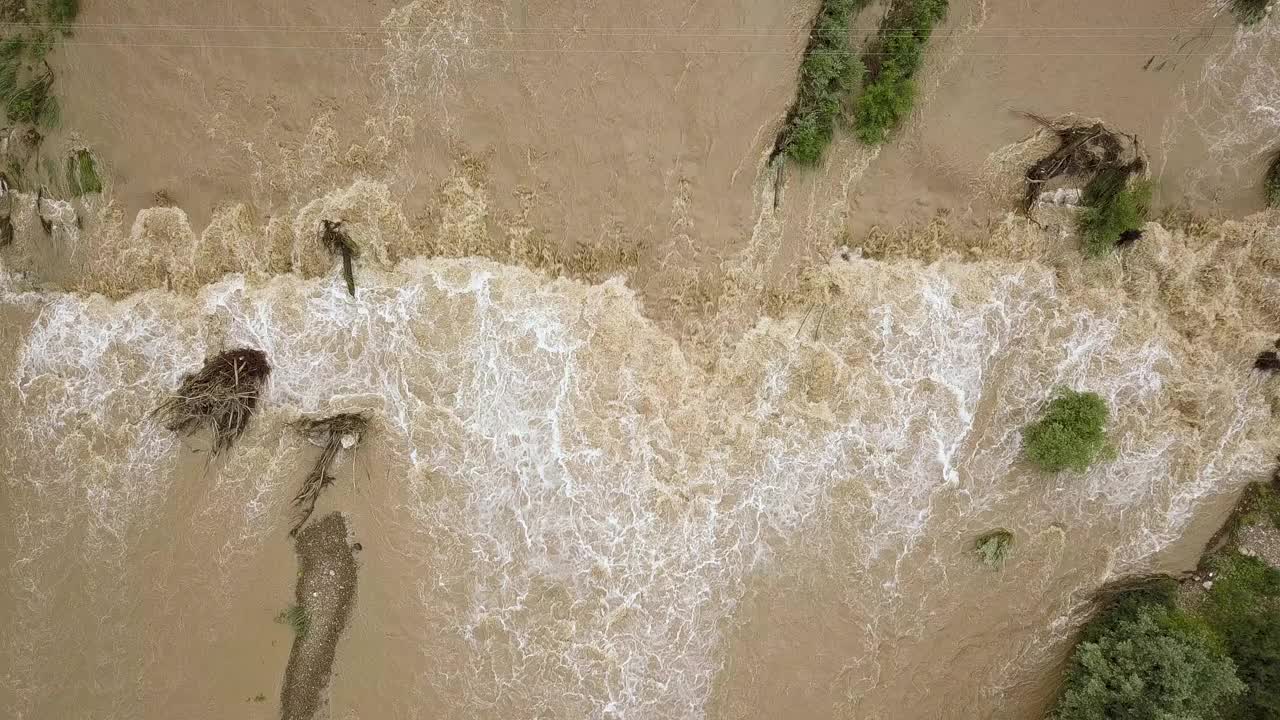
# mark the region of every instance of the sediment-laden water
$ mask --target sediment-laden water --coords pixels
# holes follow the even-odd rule
[[[904,682],[946,683],[949,657],[963,658],[970,684],[958,690],[976,715],[1010,716],[999,691],[1015,679],[1044,672],[1090,592],[1108,578],[1158,567],[1198,512],[1267,469],[1269,413],[1260,385],[1235,350],[1190,345],[1158,310],[1106,292],[1065,292],[1046,266],[1005,262],[920,264],[852,259],[823,268],[824,303],[762,320],[710,363],[696,362],[640,312],[633,294],[618,282],[592,286],[480,260],[417,260],[361,272],[361,290],[351,300],[337,270],[311,281],[288,275],[257,285],[232,277],[189,296],[154,290],[121,300],[9,289],[2,294],[11,377],[3,392],[7,571],[14,611],[6,614],[7,686],[17,717],[215,716],[256,710],[255,693],[274,698],[289,636],[270,620],[289,600],[289,502],[316,453],[285,426],[300,415],[363,410],[376,418],[368,440],[330,493],[365,546],[355,621],[341,649],[331,699],[335,716],[736,717],[756,694],[800,668],[813,668],[803,700],[827,714],[899,718],[894,706],[929,708],[954,696],[913,695]],[[181,441],[146,417],[149,409],[208,354],[231,345],[262,348],[275,366],[261,412],[237,447],[210,462],[201,439]],[[1115,458],[1083,475],[1042,476],[1019,458],[1019,429],[1061,384],[1098,391],[1112,404]],[[993,575],[967,553],[974,536],[995,526],[1014,530],[1019,544],[1009,567]]]
[[[359,587],[325,699],[333,718],[1030,718],[1043,709],[1052,673],[1099,585],[1131,573],[1186,570],[1242,485],[1271,472],[1276,391],[1249,363],[1280,331],[1280,236],[1274,215],[1149,227],[1137,246],[1101,261],[1079,259],[1069,217],[995,218],[981,237],[945,237],[933,227],[868,238],[838,235],[875,153],[837,142],[826,171],[791,175],[778,204],[764,158],[786,98],[768,58],[804,46],[769,6],[751,9],[760,37],[666,26],[648,34],[585,23],[517,33],[525,13],[461,3],[414,0],[377,23],[347,20],[340,35],[370,55],[369,119],[344,126],[332,107],[297,133],[283,98],[275,124],[246,131],[225,94],[203,98],[206,79],[182,87],[202,97],[201,132],[197,227],[180,207],[153,207],[126,218],[120,206],[139,204],[151,158],[121,159],[118,200],[106,149],[107,194],[70,202],[16,198],[16,239],[0,269],[0,705],[13,718],[276,718],[293,634],[275,618],[296,599],[291,500],[319,453],[291,425],[297,418],[363,411],[372,422],[357,450],[342,455],[317,511],[341,511],[359,551]],[[147,414],[208,356],[235,346],[262,349],[274,367],[252,426],[230,451],[211,459],[208,437],[176,438]],[[1113,457],[1082,474],[1041,475],[1020,457],[1020,430],[1060,385],[1099,392],[1110,403]],[[926,92],[949,98],[947,80],[1008,34],[983,31],[986,3],[957,4]],[[1240,62],[1266,50],[1264,29],[1186,56],[1215,54],[1184,97],[1207,108],[1240,71],[1261,88],[1271,77]],[[1226,109],[1227,133],[1189,107],[1168,135],[1206,142],[1220,165],[1249,154],[1240,119],[1266,114],[1252,105]],[[319,221],[340,218],[361,250],[354,298],[315,235]],[[498,150],[425,169],[423,143],[455,142],[467,121]],[[1014,532],[1014,552],[998,572],[976,562],[972,541],[995,527]],[[529,137],[477,121],[491,103],[529,110]],[[1016,180],[1031,143],[992,148],[987,165]],[[773,98],[742,123],[709,88]],[[625,101],[661,91],[690,111],[627,114]],[[609,128],[598,108],[617,107],[621,141],[594,145],[574,128]],[[302,33],[300,22],[252,27],[267,51]],[[677,51],[713,39],[717,50],[695,63]],[[248,177],[224,205],[215,194],[238,170]],[[146,30],[86,20],[85,35]],[[927,109],[902,136],[929,138]],[[879,173],[914,162],[891,147]],[[700,18],[697,6],[636,11]],[[821,247],[839,247],[801,272],[794,266]],[[69,101],[69,119],[91,121],[93,108]],[[1223,177],[1187,178],[1213,195]],[[176,54],[194,27],[174,22]],[[538,150],[549,125],[564,144]],[[660,40],[661,60],[635,65]]]

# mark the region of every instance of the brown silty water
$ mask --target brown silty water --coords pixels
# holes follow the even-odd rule
[[[15,717],[276,717],[292,631],[272,619],[294,599],[291,499],[319,452],[289,427],[296,418],[365,411],[374,421],[357,451],[342,455],[316,513],[340,510],[361,550],[358,593],[326,696],[331,717],[812,718],[1037,717],[1051,696],[1054,671],[1097,586],[1127,574],[1188,568],[1240,485],[1270,472],[1274,388],[1248,366],[1280,326],[1275,217],[1149,229],[1134,249],[1104,261],[1079,260],[1064,212],[993,222],[984,231],[880,234],[837,257],[841,213],[809,213],[799,196],[838,206],[821,184],[867,193],[860,167],[886,173],[878,158],[841,143],[819,176],[792,176],[776,212],[764,156],[790,92],[801,28],[813,9],[576,6],[544,9],[414,2],[372,22],[354,10],[258,11],[279,46],[309,22],[366,32],[368,64],[343,65],[333,87],[367,93],[368,122],[344,102],[320,110],[302,88],[269,125],[244,128],[252,102],[230,99],[222,116],[142,82],[134,111],[103,98],[105,122],[91,122],[93,95],[68,102],[67,134],[124,132],[149,99],[173,104],[154,136],[221,181],[164,183],[185,208],[143,209],[166,154],[112,155],[115,141],[95,140],[117,185],[82,204],[83,230],[66,220],[72,206],[48,202],[42,213],[62,219],[42,242],[32,197],[21,202],[0,288],[0,416],[14,420],[0,440],[4,600],[0,702]],[[262,348],[274,366],[260,412],[233,450],[210,460],[207,438],[177,439],[145,415],[209,354],[235,345]],[[1044,477],[1021,459],[1019,431],[1061,384],[1097,391],[1109,400],[1115,457],[1083,474]],[[985,6],[956,6],[926,78],[943,93],[968,41],[984,42]],[[355,299],[314,236],[319,220],[340,216],[362,250]],[[1203,68],[1167,93],[1202,98],[1248,42],[1211,31]],[[246,98],[272,85],[246,55],[209,49],[208,67],[186,58],[193,93],[210,66],[241,78]],[[1015,552],[999,572],[982,567],[969,551],[975,536],[998,526],[1015,532]],[[766,55],[569,53],[592,41],[619,50],[717,42]],[[1027,129],[989,142],[991,178],[1040,146]],[[535,19],[558,31],[536,34],[544,54],[454,53],[463,42],[526,43]],[[230,26],[225,7],[160,15],[168,25]],[[80,39],[130,17],[107,5],[86,7]],[[65,47],[68,84],[92,75],[96,50]],[[928,135],[935,101],[926,99],[902,144]],[[792,264],[817,256],[798,280],[777,282]],[[675,95],[658,110],[645,82]],[[114,298],[35,286],[43,279]],[[176,135],[175,127],[205,128],[204,141]],[[583,102],[616,114],[583,116]],[[1182,125],[1190,145],[1211,141]]]

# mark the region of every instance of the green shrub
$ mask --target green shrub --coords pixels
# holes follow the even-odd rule
[[[1247,688],[1228,713],[1227,717],[1243,720],[1280,720],[1280,612],[1274,611],[1249,614],[1236,623],[1234,630],[1228,638],[1228,650],[1237,668],[1237,675]]]
[[[866,87],[855,103],[855,134],[865,144],[874,145],[882,143],[886,140],[890,130],[898,125],[910,112],[914,102],[915,86],[913,79],[895,75],[882,75],[879,81]]]
[[[1260,559],[1229,550],[1214,557],[1210,564],[1218,572],[1202,611],[1207,622],[1223,640],[1247,688],[1227,717],[1254,720],[1280,720],[1280,593],[1280,571]]]
[[[1129,170],[1122,168],[1108,168],[1099,172],[1085,187],[1081,202],[1084,207],[1078,221],[1084,252],[1091,257],[1099,257],[1114,249],[1124,231],[1140,229],[1145,222],[1150,209],[1151,187],[1149,182],[1139,181],[1129,185]]]
[[[1105,428],[1109,413],[1106,402],[1095,393],[1061,389],[1049,403],[1039,419],[1026,427],[1023,432],[1024,449],[1028,457],[1045,472],[1056,472],[1066,469],[1081,471],[1108,449]]]
[[[1216,556],[1210,564],[1218,572],[1203,612],[1211,623],[1220,633],[1229,638],[1234,629],[1234,624],[1249,615],[1270,608],[1275,598],[1280,597],[1280,570],[1271,567],[1261,559],[1229,551]]]
[[[1267,6],[1271,0],[1231,0],[1231,9],[1238,22],[1245,25],[1252,25],[1257,23],[1265,17]]]
[[[922,64],[924,49],[935,25],[944,18],[948,7],[948,0],[899,0],[891,6],[880,27],[878,36],[868,49],[866,56],[868,77],[862,93],[855,105],[853,127],[859,139],[868,144],[881,144],[911,111],[916,93],[914,78]]]
[[[1001,566],[1013,543],[1013,534],[1007,530],[999,529],[980,536],[975,543],[974,550],[981,562],[993,568]]]
[[[73,197],[78,197],[86,194],[102,192],[102,183],[96,168],[96,163],[91,153],[85,149],[79,149],[68,155],[66,163],[66,171],[68,186]]]
[[[1064,689],[1052,716],[1058,720],[1217,720],[1221,707],[1243,691],[1244,685],[1235,675],[1233,662],[1210,643],[1202,631],[1187,629],[1177,611],[1155,605],[1144,605],[1126,617],[1114,621],[1094,639],[1081,642],[1072,655]]]
[[[790,158],[804,165],[815,165],[834,136],[834,126],[843,98],[859,83],[863,69],[849,41],[849,23],[868,0],[826,0],[819,9],[801,67],[797,95],[780,136],[778,146]]]

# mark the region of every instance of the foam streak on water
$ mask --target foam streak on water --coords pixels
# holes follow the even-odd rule
[[[869,640],[847,652],[849,694],[871,691],[889,651],[878,639],[919,637],[918,617],[963,618],[968,604],[951,551],[995,522],[1028,539],[1021,572],[1062,594],[1040,610],[1051,621],[1103,575],[1080,559],[1102,556],[1117,571],[1139,569],[1179,534],[1201,502],[1256,472],[1258,449],[1250,437],[1266,416],[1249,381],[1208,352],[1185,358],[1129,310],[1074,301],[1059,293],[1050,271],[1033,265],[841,262],[823,271],[833,290],[816,334],[797,335],[806,312],[759,322],[707,371],[640,314],[634,296],[619,282],[588,286],[482,261],[415,260],[390,271],[363,270],[357,299],[348,298],[336,274],[311,280],[283,276],[259,287],[232,276],[191,298],[153,291],[122,301],[3,290],[0,313],[22,320],[21,348],[0,408],[18,431],[4,440],[4,489],[13,507],[4,531],[17,606],[2,626],[10,651],[3,677],[20,718],[38,718],[67,706],[96,717],[125,717],[170,697],[200,705],[200,644],[241,642],[215,622],[247,589],[237,581],[288,525],[288,482],[303,452],[284,424],[301,413],[372,411],[388,488],[376,520],[355,514],[356,533],[425,562],[420,576],[367,581],[415,588],[405,629],[422,651],[416,687],[379,688],[408,717],[429,693],[444,714],[461,717],[698,718],[726,676],[727,641],[740,600],[754,577],[777,572],[778,555],[804,542],[827,560],[807,571],[855,608]],[[262,412],[238,448],[206,469],[181,463],[181,443],[143,417],[156,400],[209,353],[241,344],[265,349],[274,367]],[[1081,477],[1042,478],[1018,459],[1019,431],[1058,384],[1099,391],[1113,404],[1117,457]],[[172,598],[141,618],[117,583],[209,589],[183,599],[211,619],[205,635],[192,639]],[[143,548],[150,528],[184,527],[187,551],[211,555],[210,578],[183,575],[186,566]],[[70,658],[94,662],[97,682],[66,689],[50,684]],[[993,675],[1033,650],[1012,642],[989,669]],[[367,595],[356,613],[376,626],[382,596]],[[89,577],[73,601],[59,587],[68,572]],[[1198,399],[1195,418],[1174,411],[1174,397]],[[432,664],[451,647],[463,647],[459,665]]]

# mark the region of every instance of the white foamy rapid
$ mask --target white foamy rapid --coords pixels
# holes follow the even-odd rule
[[[404,686],[336,680],[334,717],[358,717],[372,694],[395,716],[701,718],[716,686],[768,671],[729,654],[738,603],[754,579],[777,573],[780,555],[809,558],[811,565],[787,569],[829,587],[859,619],[822,618],[859,625],[862,640],[843,648],[847,694],[871,694],[886,681],[878,669],[921,639],[920,618],[930,616],[954,633],[932,639],[940,658],[968,641],[963,619],[982,598],[965,590],[976,569],[962,548],[992,525],[1009,527],[1025,542],[1003,580],[1047,591],[1034,604],[1047,626],[1109,575],[1142,569],[1183,530],[1202,502],[1257,474],[1265,457],[1254,435],[1267,414],[1253,379],[1214,354],[1174,348],[1146,312],[1109,299],[1073,299],[1059,290],[1050,271],[1037,265],[838,262],[825,270],[828,306],[759,322],[707,371],[640,313],[633,294],[618,281],[591,287],[481,260],[414,260],[385,271],[362,267],[357,299],[348,298],[336,273],[310,280],[285,275],[258,286],[233,276],[190,297],[155,290],[121,300],[0,288],[0,315],[17,352],[1,392],[5,568],[15,605],[3,618],[5,704],[17,718],[170,716],[222,717],[249,693],[208,667],[208,654],[259,648],[279,591],[261,589],[262,557],[286,547],[290,497],[311,456],[286,423],[299,415],[365,409],[375,417],[371,475],[350,511],[355,534],[369,547],[352,634],[358,648],[401,637],[412,650]],[[148,409],[211,352],[240,345],[263,349],[274,367],[262,410],[238,446],[212,463],[145,417]],[[1081,476],[1043,477],[1019,461],[1019,430],[1059,384],[1095,390],[1110,401],[1116,457]],[[974,671],[988,691],[1001,673],[1063,632],[1042,627],[1013,634]]]
[[[1193,173],[1196,184],[1193,188],[1208,200],[1242,185],[1249,187],[1256,185],[1261,172],[1258,165],[1277,151],[1276,138],[1280,130],[1280,22],[1274,12],[1254,26],[1238,26],[1230,43],[1206,60],[1199,81],[1184,87],[1181,98],[1181,112],[1171,114],[1164,131],[1166,141],[1171,140],[1187,125],[1205,142],[1210,161]]]

